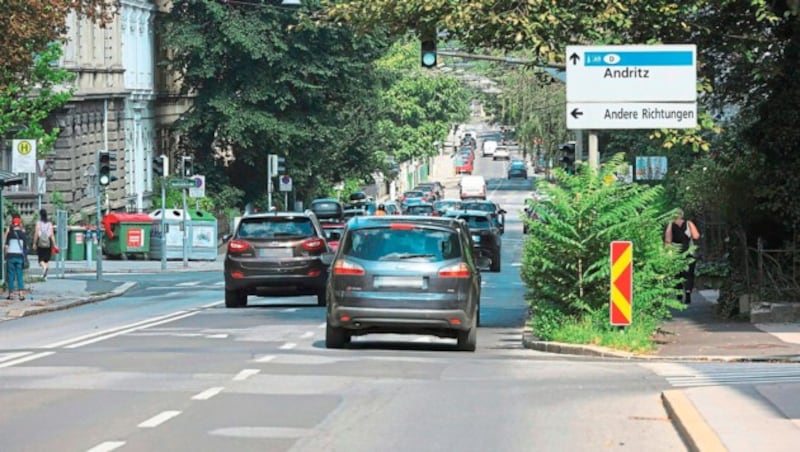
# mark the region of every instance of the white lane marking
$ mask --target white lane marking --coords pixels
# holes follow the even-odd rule
[[[14,359],[24,356],[25,356],[29,355],[34,352],[13,352],[15,353],[10,353],[0,359],[0,362],[8,361]]]
[[[181,411],[173,410],[168,410],[170,411],[165,411],[137,425],[142,428],[152,428],[156,427],[169,420],[181,414]]]
[[[214,284],[216,286],[224,286],[225,282],[226,281],[220,281]]]
[[[217,395],[224,390],[224,387],[212,387],[191,397],[192,400],[207,400]]]
[[[201,281],[189,281],[191,282],[187,282],[177,283],[176,286],[181,287],[186,287],[199,285]]]
[[[146,324],[168,318],[185,313],[187,311],[178,311],[165,315],[151,318],[129,324],[111,328],[101,331],[87,334],[73,338],[49,344],[40,348],[58,348],[74,342],[82,341],[82,340],[115,332],[119,330]]]
[[[127,443],[124,441],[106,441],[92,448],[87,450],[87,452],[110,452],[116,449],[125,445]]]
[[[224,303],[224,300],[219,300],[221,301],[217,301],[204,305],[202,305],[201,308],[209,308],[214,307],[220,305]]]
[[[233,377],[233,381],[243,381],[254,375],[260,373],[260,369],[242,369],[238,374]]]
[[[290,313],[298,311],[298,308],[288,308],[281,311],[284,312]]]
[[[287,342],[279,347],[279,349],[286,350],[292,349],[296,347],[297,344],[295,343]]]
[[[140,326],[124,330],[118,331],[114,333],[98,337],[66,346],[67,349],[72,349],[80,347],[116,337],[132,332],[163,324],[168,323],[192,316],[196,315],[199,312],[190,312],[179,316],[169,318],[161,321]]]
[[[327,324],[328,323],[322,323],[317,327],[321,329],[326,328]]]
[[[274,355],[265,355],[265,356],[258,358],[252,361],[259,363],[265,363],[271,361],[277,357]]]
[[[309,332],[306,332],[301,335],[301,339],[307,339],[313,337],[315,333],[311,331],[307,331]]]
[[[37,359],[41,358],[55,354],[55,352],[41,352],[13,360],[0,363],[0,368],[10,367]]]
[[[229,335],[224,333],[220,333],[218,334],[210,334],[205,336],[206,338],[219,339],[224,339],[228,337]]]
[[[521,267],[522,265],[522,263],[516,262],[511,264],[512,267]]]

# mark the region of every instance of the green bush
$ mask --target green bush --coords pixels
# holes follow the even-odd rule
[[[633,243],[633,281],[634,289],[633,312],[634,322],[642,322],[641,327],[651,332],[658,326],[658,322],[671,316],[671,310],[684,308],[679,301],[678,274],[687,264],[688,255],[663,244],[663,231],[671,218],[672,210],[665,207],[662,187],[603,181],[612,173],[618,173],[624,162],[621,155],[617,155],[596,173],[581,165],[573,176],[557,169],[554,183],[541,182],[538,189],[550,199],[538,210],[540,221],[528,221],[529,230],[524,246],[521,276],[529,290],[529,300],[533,314],[532,324],[536,336],[548,340],[560,335],[559,331],[579,325],[596,334],[615,330],[608,325],[610,282],[610,242],[617,240],[627,240]],[[536,319],[537,315],[544,315],[545,319]],[[576,336],[574,330],[567,336]]]

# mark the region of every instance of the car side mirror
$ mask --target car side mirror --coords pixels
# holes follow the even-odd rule
[[[498,212],[502,215],[504,215],[508,212],[506,210],[502,209]]]
[[[223,243],[228,243],[226,242],[230,241],[233,235],[231,234],[225,234],[222,239],[223,241]]]

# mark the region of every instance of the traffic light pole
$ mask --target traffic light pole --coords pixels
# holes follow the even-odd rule
[[[189,238],[188,234],[187,215],[187,188],[181,188],[182,196],[182,208],[183,245],[182,250],[183,266],[184,268],[188,267],[188,243]],[[181,169],[181,176],[185,178],[186,176],[186,157],[184,156],[181,161],[182,164]]]
[[[162,163],[164,170],[163,169],[161,188],[161,205],[160,236],[161,258],[161,270],[164,271],[167,267],[167,252],[166,229],[166,224],[165,220],[166,214],[166,189],[168,172],[166,163],[166,156],[162,154]]]
[[[99,177],[97,177],[96,194],[97,230],[96,238],[98,241],[98,250],[96,258],[96,279],[101,281],[103,271],[102,262],[103,258],[102,241],[103,234],[102,219],[102,197],[103,192],[99,183]],[[87,245],[91,247],[91,243]]]
[[[270,155],[267,160],[267,180],[268,202],[268,211],[271,212],[272,210],[272,178],[273,170],[272,165],[273,163]]]

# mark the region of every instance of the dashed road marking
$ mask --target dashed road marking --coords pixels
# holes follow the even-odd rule
[[[9,353],[5,355],[7,356],[0,357],[0,362],[3,362],[29,355],[34,352],[12,352],[14,353]]]
[[[265,363],[273,360],[277,357],[274,355],[265,355],[267,356],[263,356],[252,361],[259,363]]]
[[[217,339],[224,339],[228,337],[229,335],[225,333],[219,333],[217,334],[210,334],[205,336],[206,338]]]
[[[242,369],[238,374],[233,377],[233,381],[243,381],[254,375],[260,373],[260,369]]]
[[[290,313],[298,311],[298,308],[288,308],[283,310],[280,312],[285,312]]]
[[[83,341],[90,338],[100,337],[133,327],[143,326],[145,327],[159,323],[152,323],[167,319],[171,320],[172,318],[186,313],[188,311],[177,311],[172,313],[161,316],[155,317],[132,323],[107,329],[99,332],[95,332],[72,338],[49,344],[42,347],[47,349],[58,348],[77,342]]]
[[[175,321],[195,315],[198,312],[191,312],[166,319],[161,321],[119,331],[103,336],[98,337],[66,346],[65,348],[71,349],[80,347],[98,342],[129,333],[154,326]]]
[[[190,281],[192,282],[187,282],[177,283],[176,286],[183,287],[195,286],[200,284],[202,282],[200,281]]]
[[[190,399],[194,400],[207,400],[217,395],[224,390],[224,387],[213,387],[195,395]]]
[[[321,329],[326,328],[327,324],[328,323],[322,323],[317,327]]]
[[[517,262],[511,264],[512,267],[521,267],[523,263]]]
[[[127,443],[124,441],[106,441],[92,448],[87,450],[87,452],[110,452],[116,449],[125,445]]]
[[[168,410],[170,411],[165,411],[137,425],[142,428],[154,428],[175,417],[181,414],[181,411],[173,410]]]
[[[279,347],[279,349],[283,350],[287,350],[295,348],[297,344],[296,343],[288,342]]]
[[[303,333],[303,335],[301,335],[301,339],[307,339],[312,337],[316,334],[314,332],[310,331]]]

